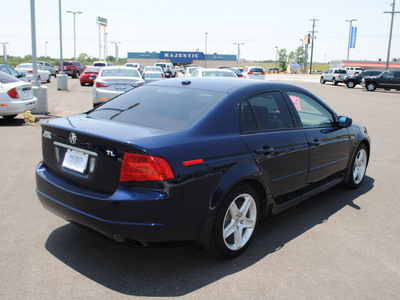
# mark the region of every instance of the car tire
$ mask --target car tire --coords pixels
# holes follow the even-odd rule
[[[259,212],[259,202],[257,193],[250,186],[244,185],[240,185],[235,188],[225,197],[218,210],[214,225],[213,236],[213,246],[217,253],[222,256],[228,258],[232,258],[241,254],[246,250],[254,236],[254,233],[257,225]]]
[[[79,72],[76,72],[75,74],[75,78],[79,78],[80,75]]]
[[[361,144],[357,149],[353,158],[344,183],[346,187],[351,188],[358,188],[362,183],[364,179],[368,163],[368,150],[365,144]]]
[[[324,83],[326,82],[323,77],[320,78],[320,83],[322,84],[326,84]]]
[[[51,81],[51,76],[50,74],[47,80],[47,83],[50,83]]]
[[[332,84],[335,85],[339,84],[338,83],[336,79],[334,77],[332,80]]]
[[[3,118],[9,120],[13,119],[18,115],[16,114],[12,115],[9,115],[3,116]]]
[[[371,82],[370,82],[366,84],[366,89],[369,91],[373,91],[377,88],[376,87],[375,83]]]
[[[80,83],[81,86],[85,86],[85,83],[81,82]]]
[[[355,82],[351,80],[352,81],[348,81],[346,84],[348,88],[354,88],[355,86]]]

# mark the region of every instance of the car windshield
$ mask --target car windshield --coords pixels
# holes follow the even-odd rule
[[[97,68],[87,68],[85,71],[85,73],[98,73],[99,71],[99,69]]]
[[[251,68],[250,72],[263,72],[263,69],[261,68]]]
[[[126,69],[114,68],[112,69],[102,69],[101,76],[104,77],[114,77],[112,76],[119,77],[140,77],[140,76],[136,69]]]
[[[234,73],[233,72],[215,71],[203,71],[202,73],[203,77],[236,77]]]
[[[17,69],[22,68],[32,68],[33,67],[32,64],[22,64],[16,67]]]
[[[11,75],[5,73],[1,71],[0,72],[0,83],[5,84],[15,82],[20,82],[20,80]]]
[[[144,72],[162,72],[162,71],[161,67],[145,67]]]
[[[161,66],[159,67],[165,68],[166,66],[166,64],[156,64],[156,66]]]
[[[225,94],[220,92],[174,87],[144,86],[123,94],[104,104],[88,114],[89,117],[94,118],[110,120],[135,125],[170,131],[178,131],[186,128],[192,125],[211,109]]]

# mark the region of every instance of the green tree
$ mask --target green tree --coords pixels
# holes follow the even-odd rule
[[[281,70],[282,71],[286,71],[287,67],[287,62],[288,56],[285,48],[278,50],[278,60],[279,66]]]
[[[303,47],[299,47],[295,50],[295,54],[296,58],[298,64],[302,64],[305,63],[305,49],[304,51]]]

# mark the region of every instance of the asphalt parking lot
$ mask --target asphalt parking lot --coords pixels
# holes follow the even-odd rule
[[[363,187],[357,190],[347,190],[338,186],[260,224],[252,245],[242,256],[233,260],[225,260],[190,247],[135,248],[126,244],[117,244],[99,235],[70,224],[42,208],[36,196],[34,169],[41,159],[41,123],[49,119],[75,114],[92,108],[92,87],[79,85],[79,80],[68,78],[68,91],[57,91],[56,80],[44,85],[48,90],[49,115],[35,115],[37,120],[34,126],[23,126],[23,114],[11,121],[0,118],[1,158],[0,180],[2,187],[0,213],[1,232],[0,299],[104,299],[157,298],[210,299],[398,299],[400,294],[400,185],[398,181],[400,172],[400,146],[399,131],[400,92],[379,90],[370,93],[361,88],[348,89],[345,85],[319,84],[319,76],[266,75],[268,80],[277,80],[301,86],[316,94],[341,115],[352,117],[353,121],[367,126],[372,142],[371,159]]]

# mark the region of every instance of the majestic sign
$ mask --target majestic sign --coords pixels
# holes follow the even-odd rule
[[[160,59],[168,59],[173,63],[192,63],[194,59],[195,60],[204,60],[204,53],[202,52],[181,52],[161,51],[160,54]]]

